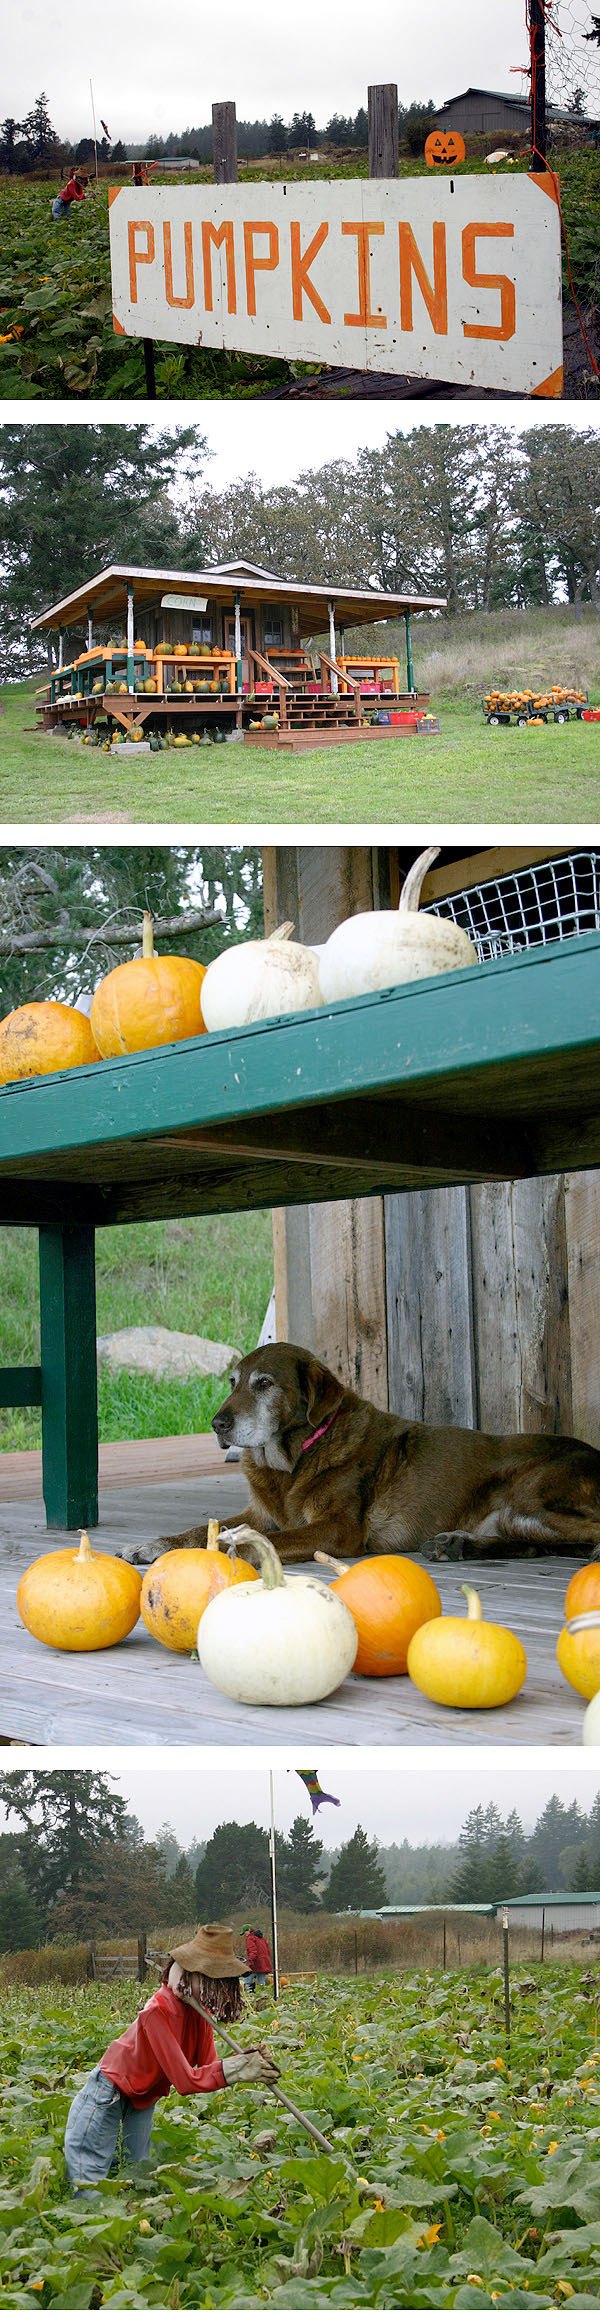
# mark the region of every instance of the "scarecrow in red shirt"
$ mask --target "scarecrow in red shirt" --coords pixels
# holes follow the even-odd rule
[[[200,1927],[191,1941],[175,1949],[169,1957],[159,1986],[133,2023],[107,2050],[72,2103],[66,2125],[65,2154],[69,2176],[74,2185],[94,2185],[108,2176],[116,2158],[120,2134],[124,2151],[131,2162],[139,2163],[148,2156],[155,2104],[174,2087],[181,2096],[208,2094],[237,2085],[273,2084],[279,2073],[271,2058],[256,2047],[218,2059],[211,2027],[189,2004],[200,2001],[219,2022],[233,2023],[242,2015],[243,2001],[240,1980],[246,1969],[245,1960],[234,1953],[231,1929],[213,1924]]]

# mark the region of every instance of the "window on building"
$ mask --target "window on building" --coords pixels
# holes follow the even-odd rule
[[[192,630],[192,639],[194,644],[211,643],[211,623],[208,618],[201,621],[194,622]]]
[[[266,606],[265,613],[264,639],[265,649],[281,649],[283,645],[283,622],[281,614]]]

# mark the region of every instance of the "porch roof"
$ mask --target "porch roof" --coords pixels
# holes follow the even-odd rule
[[[311,584],[280,577],[243,561],[191,572],[113,565],[93,576],[71,593],[32,620],[32,629],[77,626],[91,613],[98,621],[124,619],[127,582],[133,584],[137,611],[155,602],[163,589],[176,589],[182,596],[204,594],[212,601],[228,604],[239,591],[242,609],[258,603],[293,604],[298,608],[301,637],[307,637],[327,627],[329,603],[333,601],[338,622],[355,626],[403,615],[408,611],[446,609],[444,596],[424,596],[413,593],[389,593],[381,589],[344,587],[326,579]]]

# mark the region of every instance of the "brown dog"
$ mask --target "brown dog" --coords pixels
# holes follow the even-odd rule
[[[465,1542],[475,1552],[497,1548],[503,1556],[524,1551],[571,1553],[577,1560],[600,1556],[600,1453],[580,1441],[538,1435],[497,1437],[458,1428],[428,1426],[385,1413],[347,1389],[310,1353],[288,1344],[275,1344],[245,1356],[232,1379],[231,1393],[212,1421],[220,1447],[240,1446],[249,1492],[248,1508],[229,1525],[247,1522],[273,1537],[283,1561],[311,1560],[317,1550],[350,1558],[369,1552],[419,1553],[433,1559],[461,1558]],[[131,1557],[149,1562],[168,1547],[206,1544],[206,1528],[198,1528],[131,1552]]]

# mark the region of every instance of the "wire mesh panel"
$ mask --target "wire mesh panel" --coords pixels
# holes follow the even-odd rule
[[[580,851],[519,869],[430,904],[429,913],[455,920],[471,937],[481,961],[582,934],[600,930],[600,852]]]
[[[576,122],[579,117],[595,120],[600,116],[600,13],[594,13],[590,0],[546,0],[545,15],[547,93],[549,102],[569,111]]]

